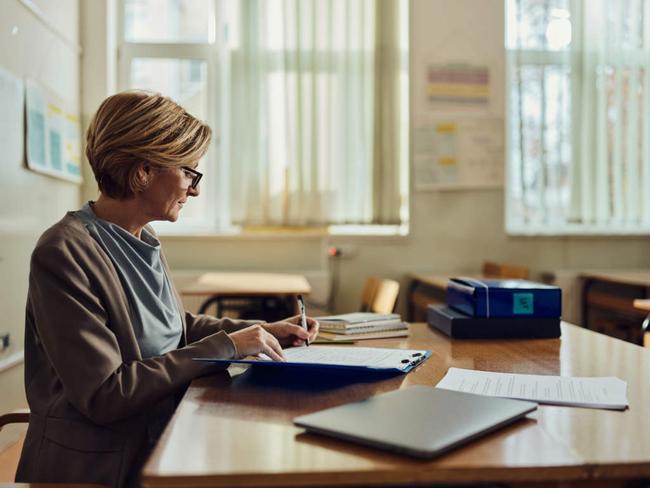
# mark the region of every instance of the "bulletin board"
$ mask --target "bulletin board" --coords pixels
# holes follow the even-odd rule
[[[485,189],[502,188],[504,184],[504,123],[503,118],[485,115],[450,115],[445,117],[433,118],[419,124],[414,129],[414,178],[416,190],[438,190]]]

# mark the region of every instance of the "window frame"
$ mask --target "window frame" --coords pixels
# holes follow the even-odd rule
[[[204,162],[206,177],[201,181],[202,186],[208,184],[215,196],[211,212],[200,223],[179,225],[169,222],[155,222],[156,231],[164,237],[228,237],[262,235],[296,236],[295,229],[280,227],[271,231],[247,233],[245,227],[232,223],[230,208],[228,183],[230,174],[223,154],[228,154],[228,137],[222,137],[220,113],[227,113],[229,103],[227,79],[220,69],[224,56],[232,58],[240,54],[239,49],[229,51],[224,47],[227,42],[226,33],[220,31],[221,19],[217,0],[212,0],[212,11],[214,26],[214,39],[209,39],[205,42],[191,42],[179,41],[159,42],[127,41],[125,29],[125,0],[118,0],[116,27],[117,31],[116,76],[118,91],[131,89],[129,84],[132,60],[144,58],[178,60],[198,60],[206,63],[207,69],[207,122],[213,131],[212,141]],[[408,131],[405,150],[408,154],[405,161],[400,160],[400,164],[408,175],[406,183],[407,191],[406,217],[400,225],[356,224],[334,224],[326,226],[326,232],[319,228],[306,227],[301,233],[310,234],[317,233],[325,236],[398,237],[408,236],[410,232],[410,216],[412,212],[412,174],[410,158],[410,120],[408,120]],[[411,114],[411,100],[409,52],[400,52],[400,64],[407,64],[407,88],[409,92],[406,111]],[[269,49],[268,55],[271,60],[277,55],[273,49]],[[410,29],[410,19],[406,19]]]
[[[516,217],[515,212],[517,201],[514,197],[513,170],[514,166],[513,153],[518,149],[511,146],[513,128],[515,120],[512,116],[511,93],[514,88],[512,84],[513,76],[512,70],[515,65],[514,57],[519,57],[519,66],[571,66],[571,58],[574,54],[570,47],[567,51],[535,48],[511,48],[508,44],[508,29],[510,29],[508,14],[508,5],[506,5],[505,16],[505,40],[504,47],[506,62],[505,110],[506,116],[506,146],[505,230],[507,235],[516,236],[617,236],[650,236],[650,227],[644,227],[636,223],[632,224],[609,222],[601,224],[573,223],[566,220],[561,223],[527,223]],[[572,125],[571,132],[571,159],[569,167],[571,169],[575,160],[573,156],[579,148],[579,135],[577,131],[579,114],[577,112],[576,105],[572,104],[569,116]],[[630,65],[638,68],[642,66],[645,56],[641,50],[630,51],[620,47],[612,52],[612,57],[625,55]],[[581,84],[584,74],[582,70],[571,69],[568,81],[572,92],[569,96],[573,97],[575,92]],[[571,20],[574,32],[582,19]],[[608,64],[613,60],[607,59]]]

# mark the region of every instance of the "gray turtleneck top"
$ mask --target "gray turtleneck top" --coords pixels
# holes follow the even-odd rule
[[[144,228],[140,239],[119,226],[97,217],[92,207],[92,202],[88,202],[75,214],[83,221],[91,235],[108,255],[117,270],[129,301],[133,328],[143,358],[158,356],[177,348],[180,343],[182,335],[182,321],[175,297],[174,292],[161,260],[161,246],[157,238]]]

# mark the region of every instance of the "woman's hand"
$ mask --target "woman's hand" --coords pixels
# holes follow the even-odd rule
[[[275,361],[284,361],[284,356],[282,351],[282,347],[274,335],[266,331],[259,323],[229,334],[229,336],[234,343],[238,352],[242,357],[250,355],[256,355],[261,353],[265,354]],[[272,324],[262,324],[265,326]]]
[[[301,316],[297,315],[274,323],[261,324],[264,329],[275,337],[283,347],[296,346],[301,346],[305,344],[306,340],[313,341],[316,337],[318,333],[319,327],[318,321],[307,316],[307,322],[308,330],[304,329],[301,324]]]

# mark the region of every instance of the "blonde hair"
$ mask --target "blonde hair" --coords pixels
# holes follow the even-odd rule
[[[203,122],[192,116],[172,100],[159,94],[136,91],[118,93],[104,100],[95,114],[89,126],[86,137],[86,154],[101,192],[111,198],[123,199],[128,198],[145,189],[148,183],[138,178],[138,169],[142,164],[164,168],[174,168],[188,165],[200,159],[206,153],[211,137],[211,129]]]

